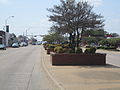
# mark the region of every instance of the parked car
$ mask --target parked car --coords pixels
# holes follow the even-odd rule
[[[20,44],[20,47],[23,47],[24,45],[24,43],[22,41]]]
[[[19,44],[17,43],[13,43],[12,46],[14,48],[18,48],[19,46]]]
[[[29,45],[25,42],[21,42],[20,45],[21,47],[26,46],[27,46]]]
[[[28,46],[29,45],[25,42],[24,41],[24,46]]]
[[[0,44],[0,49],[6,50],[6,46],[4,44]]]
[[[36,42],[32,42],[32,45],[37,45]]]
[[[37,42],[37,45],[41,45],[41,42]]]

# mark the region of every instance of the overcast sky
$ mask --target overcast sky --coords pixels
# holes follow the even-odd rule
[[[28,32],[29,35],[33,34],[32,33],[37,35],[46,34],[49,29],[51,25],[50,21],[49,23],[48,20],[47,15],[51,14],[45,9],[48,8],[49,8],[56,4],[59,4],[59,0],[0,0],[0,29],[2,29],[5,24],[5,20],[10,16],[15,16],[14,18],[10,18],[7,23],[10,25],[10,33],[15,33],[17,35],[24,34],[22,33],[26,31],[26,29],[29,29]],[[82,0],[85,1],[89,1],[93,6],[94,4],[94,11],[99,14],[103,15],[105,20],[105,30],[109,32],[114,32],[120,34],[120,0]],[[78,0],[76,1],[81,1],[79,0]]]

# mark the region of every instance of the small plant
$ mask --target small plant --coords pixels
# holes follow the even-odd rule
[[[75,52],[72,48],[68,48],[67,52],[70,53],[75,53]]]
[[[76,48],[75,53],[79,54],[82,53],[83,53],[83,52],[81,48]]]
[[[50,48],[54,49],[56,47],[53,45],[48,46],[49,49],[52,49]]]
[[[63,48],[63,52],[65,53],[68,53],[68,48]]]
[[[64,53],[64,52],[63,48],[59,46],[60,47],[55,47],[54,50],[56,53]]]
[[[69,48],[69,44],[63,44],[62,47],[65,48]]]
[[[92,48],[87,48],[84,53],[95,53],[96,52],[96,48],[94,47],[90,47]]]

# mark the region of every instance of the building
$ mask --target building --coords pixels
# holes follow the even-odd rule
[[[9,46],[10,33],[8,32],[6,32],[2,30],[0,30],[0,44],[5,44],[3,45]]]
[[[1,30],[0,31],[0,44],[2,44],[6,45],[6,32]]]
[[[9,32],[5,32],[6,36],[5,34],[6,38],[6,46],[9,46],[9,42],[11,34]]]

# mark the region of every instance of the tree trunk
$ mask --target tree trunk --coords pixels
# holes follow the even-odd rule
[[[83,37],[84,28],[81,28],[81,34],[80,32],[81,38],[80,36],[80,41],[82,41]]]
[[[73,32],[72,39],[72,48],[75,52],[76,43],[75,41],[76,37],[75,39],[76,35],[76,34],[77,33]]]
[[[69,46],[71,49],[72,45],[72,33],[69,33],[70,37],[69,35]]]
[[[78,49],[80,41],[80,36],[79,38],[80,34],[78,30],[77,28],[77,37],[76,46]]]

